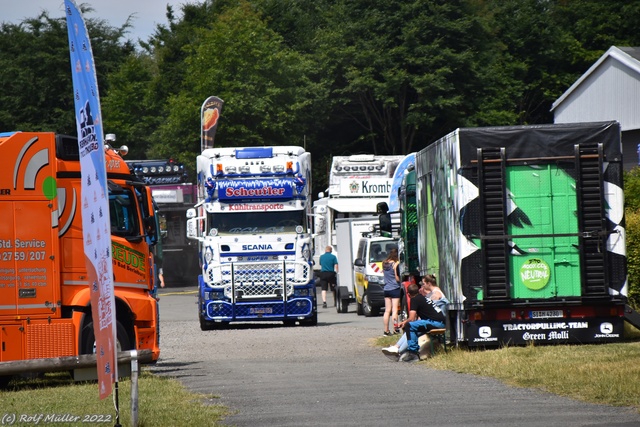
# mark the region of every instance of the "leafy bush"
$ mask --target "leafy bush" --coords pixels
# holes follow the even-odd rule
[[[633,210],[626,208],[626,235],[627,257],[627,262],[629,286],[629,291],[628,296],[629,300],[629,304],[637,310],[640,309],[640,210]]]
[[[629,291],[628,296],[630,305],[636,310],[640,309],[640,168],[637,167],[624,174],[625,198],[626,236],[627,258],[627,262],[629,286]]]

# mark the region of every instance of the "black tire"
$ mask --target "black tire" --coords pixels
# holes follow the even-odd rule
[[[363,313],[365,317],[371,317],[375,315],[374,312],[374,307],[371,305],[368,294],[369,293],[365,292],[362,297],[362,305]]]
[[[381,310],[381,307],[377,306],[371,306],[371,316],[374,317],[379,315]]]
[[[358,302],[355,304],[357,305],[356,310],[357,315],[361,316],[362,315],[364,314],[363,306],[362,303]]]
[[[338,313],[347,313],[348,311],[348,307],[349,303],[348,299],[343,298],[339,298],[336,302],[336,309]]]
[[[337,313],[348,313],[348,303],[349,305],[348,294],[346,288],[340,288],[336,290],[336,295],[335,304]]]
[[[316,326],[318,322],[317,313],[315,313],[309,318],[304,320],[300,320],[300,325],[303,326]]]
[[[2,375],[4,376],[0,376],[0,389],[4,390],[5,389],[7,388],[10,381],[12,380],[13,376],[11,375]]]
[[[200,317],[199,318],[201,331],[208,331],[217,329],[218,325],[215,322],[206,320],[204,318]]]
[[[87,323],[83,329],[82,334],[81,354],[95,354],[95,337],[92,320]],[[133,349],[132,341],[125,327],[120,321],[116,321],[117,343],[116,343],[118,351],[124,351]]]

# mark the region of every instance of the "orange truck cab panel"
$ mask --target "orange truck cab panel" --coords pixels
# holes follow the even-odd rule
[[[46,133],[12,132],[0,134],[0,157],[7,166],[0,169],[0,269],[0,361],[69,356],[91,352],[93,348],[89,284],[85,264],[81,211],[81,203],[91,203],[81,198],[81,175],[77,141],[74,137]],[[152,294],[154,287],[153,270],[149,264],[152,240],[156,231],[150,190],[141,182],[136,182],[125,162],[116,150],[106,147],[105,152],[107,176],[109,184],[109,204],[118,340],[123,347],[152,350],[155,360],[159,357],[157,302]]]

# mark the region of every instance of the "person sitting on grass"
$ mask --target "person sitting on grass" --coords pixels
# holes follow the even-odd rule
[[[410,310],[408,319],[400,323],[398,326],[404,329],[407,343],[407,350],[403,352],[399,360],[406,362],[412,362],[420,359],[419,353],[418,332],[426,332],[431,329],[445,328],[445,316],[441,309],[430,299],[425,298],[424,294],[425,290],[421,292],[417,284],[410,284],[407,290],[410,300]],[[395,346],[391,346],[382,351],[386,353],[392,353]],[[399,354],[402,343],[399,341],[397,349]]]
[[[449,302],[439,287],[437,287],[435,276],[431,274],[422,277],[420,281],[421,285],[418,292],[427,299],[431,299],[445,314],[446,312],[445,307]],[[399,356],[407,350],[408,346],[407,335],[403,333],[402,335],[396,344],[383,348],[382,351],[386,356],[395,361],[398,361]]]

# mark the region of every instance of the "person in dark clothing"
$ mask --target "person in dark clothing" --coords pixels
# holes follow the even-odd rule
[[[417,284],[410,284],[407,290],[410,298],[410,312],[407,320],[398,325],[404,329],[407,339],[408,346],[406,352],[401,356],[400,360],[406,362],[412,362],[420,359],[419,354],[418,332],[424,332],[432,329],[445,328],[445,316],[441,309],[431,300],[426,298],[419,293],[419,288]]]

